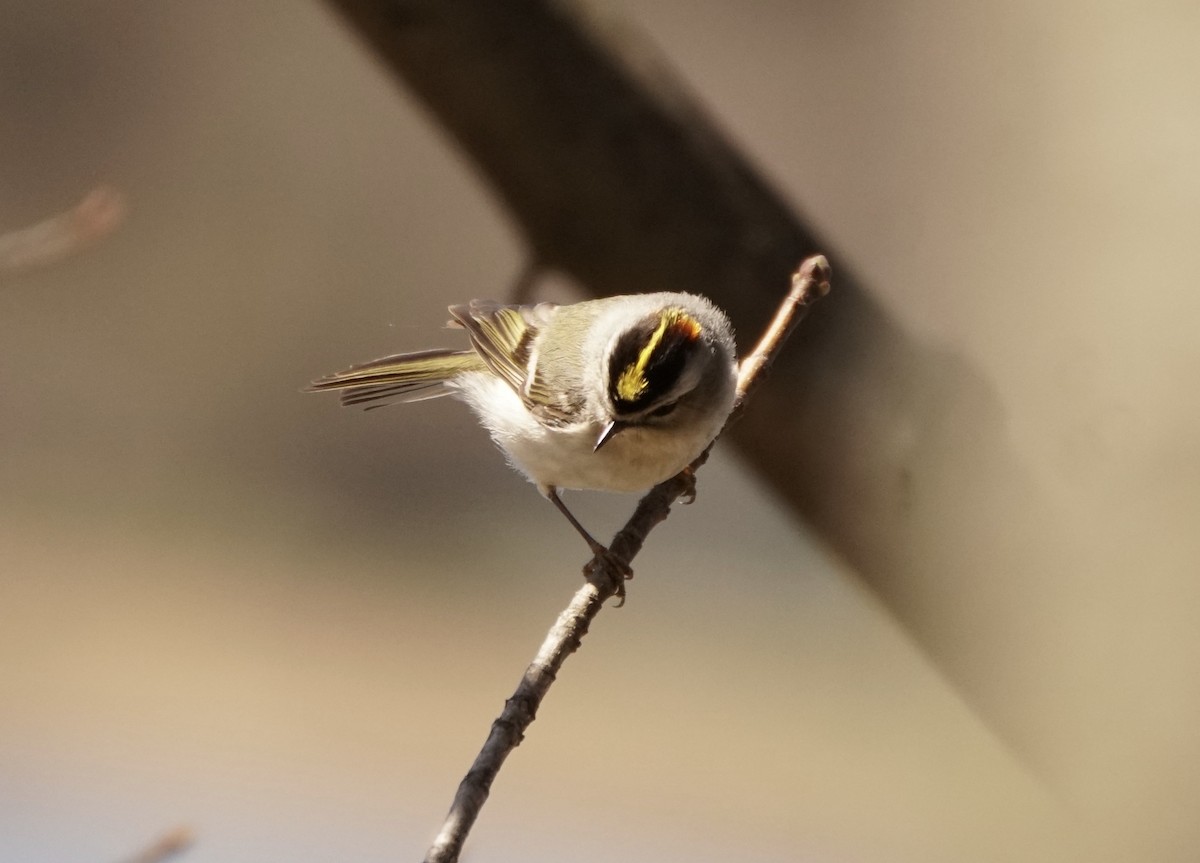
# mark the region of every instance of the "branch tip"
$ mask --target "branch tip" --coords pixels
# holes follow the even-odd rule
[[[820,298],[827,295],[830,289],[830,283],[832,271],[827,258],[823,255],[818,254],[805,259],[792,278],[793,291],[798,290],[808,291],[806,284],[811,284],[812,288]]]

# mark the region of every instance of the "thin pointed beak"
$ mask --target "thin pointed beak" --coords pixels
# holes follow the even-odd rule
[[[610,440],[618,433],[627,427],[626,423],[618,420],[612,420],[605,425],[592,451],[597,452]]]

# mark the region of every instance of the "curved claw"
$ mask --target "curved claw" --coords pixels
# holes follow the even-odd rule
[[[696,485],[696,476],[694,471],[690,465],[681,471],[679,476],[682,477],[686,485],[679,497],[679,502],[685,505],[691,505],[696,499],[697,494]]]

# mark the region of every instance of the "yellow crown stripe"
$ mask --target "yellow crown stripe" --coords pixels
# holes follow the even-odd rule
[[[660,315],[659,323],[640,352],[637,359],[623,370],[617,381],[617,394],[622,401],[634,402],[648,387],[645,370],[654,352],[661,343],[668,329],[677,327],[683,329],[687,337],[692,340],[699,337],[701,330],[699,323],[680,309],[668,309]]]

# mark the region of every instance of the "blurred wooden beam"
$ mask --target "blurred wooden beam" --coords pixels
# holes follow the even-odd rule
[[[835,272],[834,290],[806,321],[732,436],[751,465],[862,576],[1001,735],[1029,754],[1036,722],[998,678],[1020,687],[1021,669],[1006,668],[1005,632],[1018,639],[1025,609],[990,588],[998,579],[1031,578],[1052,533],[1044,507],[1006,445],[1003,411],[989,383],[959,357],[921,345],[856,280],[853,267],[808,227],[728,142],[656,51],[631,32],[574,4],[541,0],[328,0],[445,128],[508,209],[539,264],[565,271],[597,295],[659,290],[702,292],[728,310],[742,334],[760,333],[803,256],[825,252]],[[821,117],[813,116],[811,134],[822,135]]]

